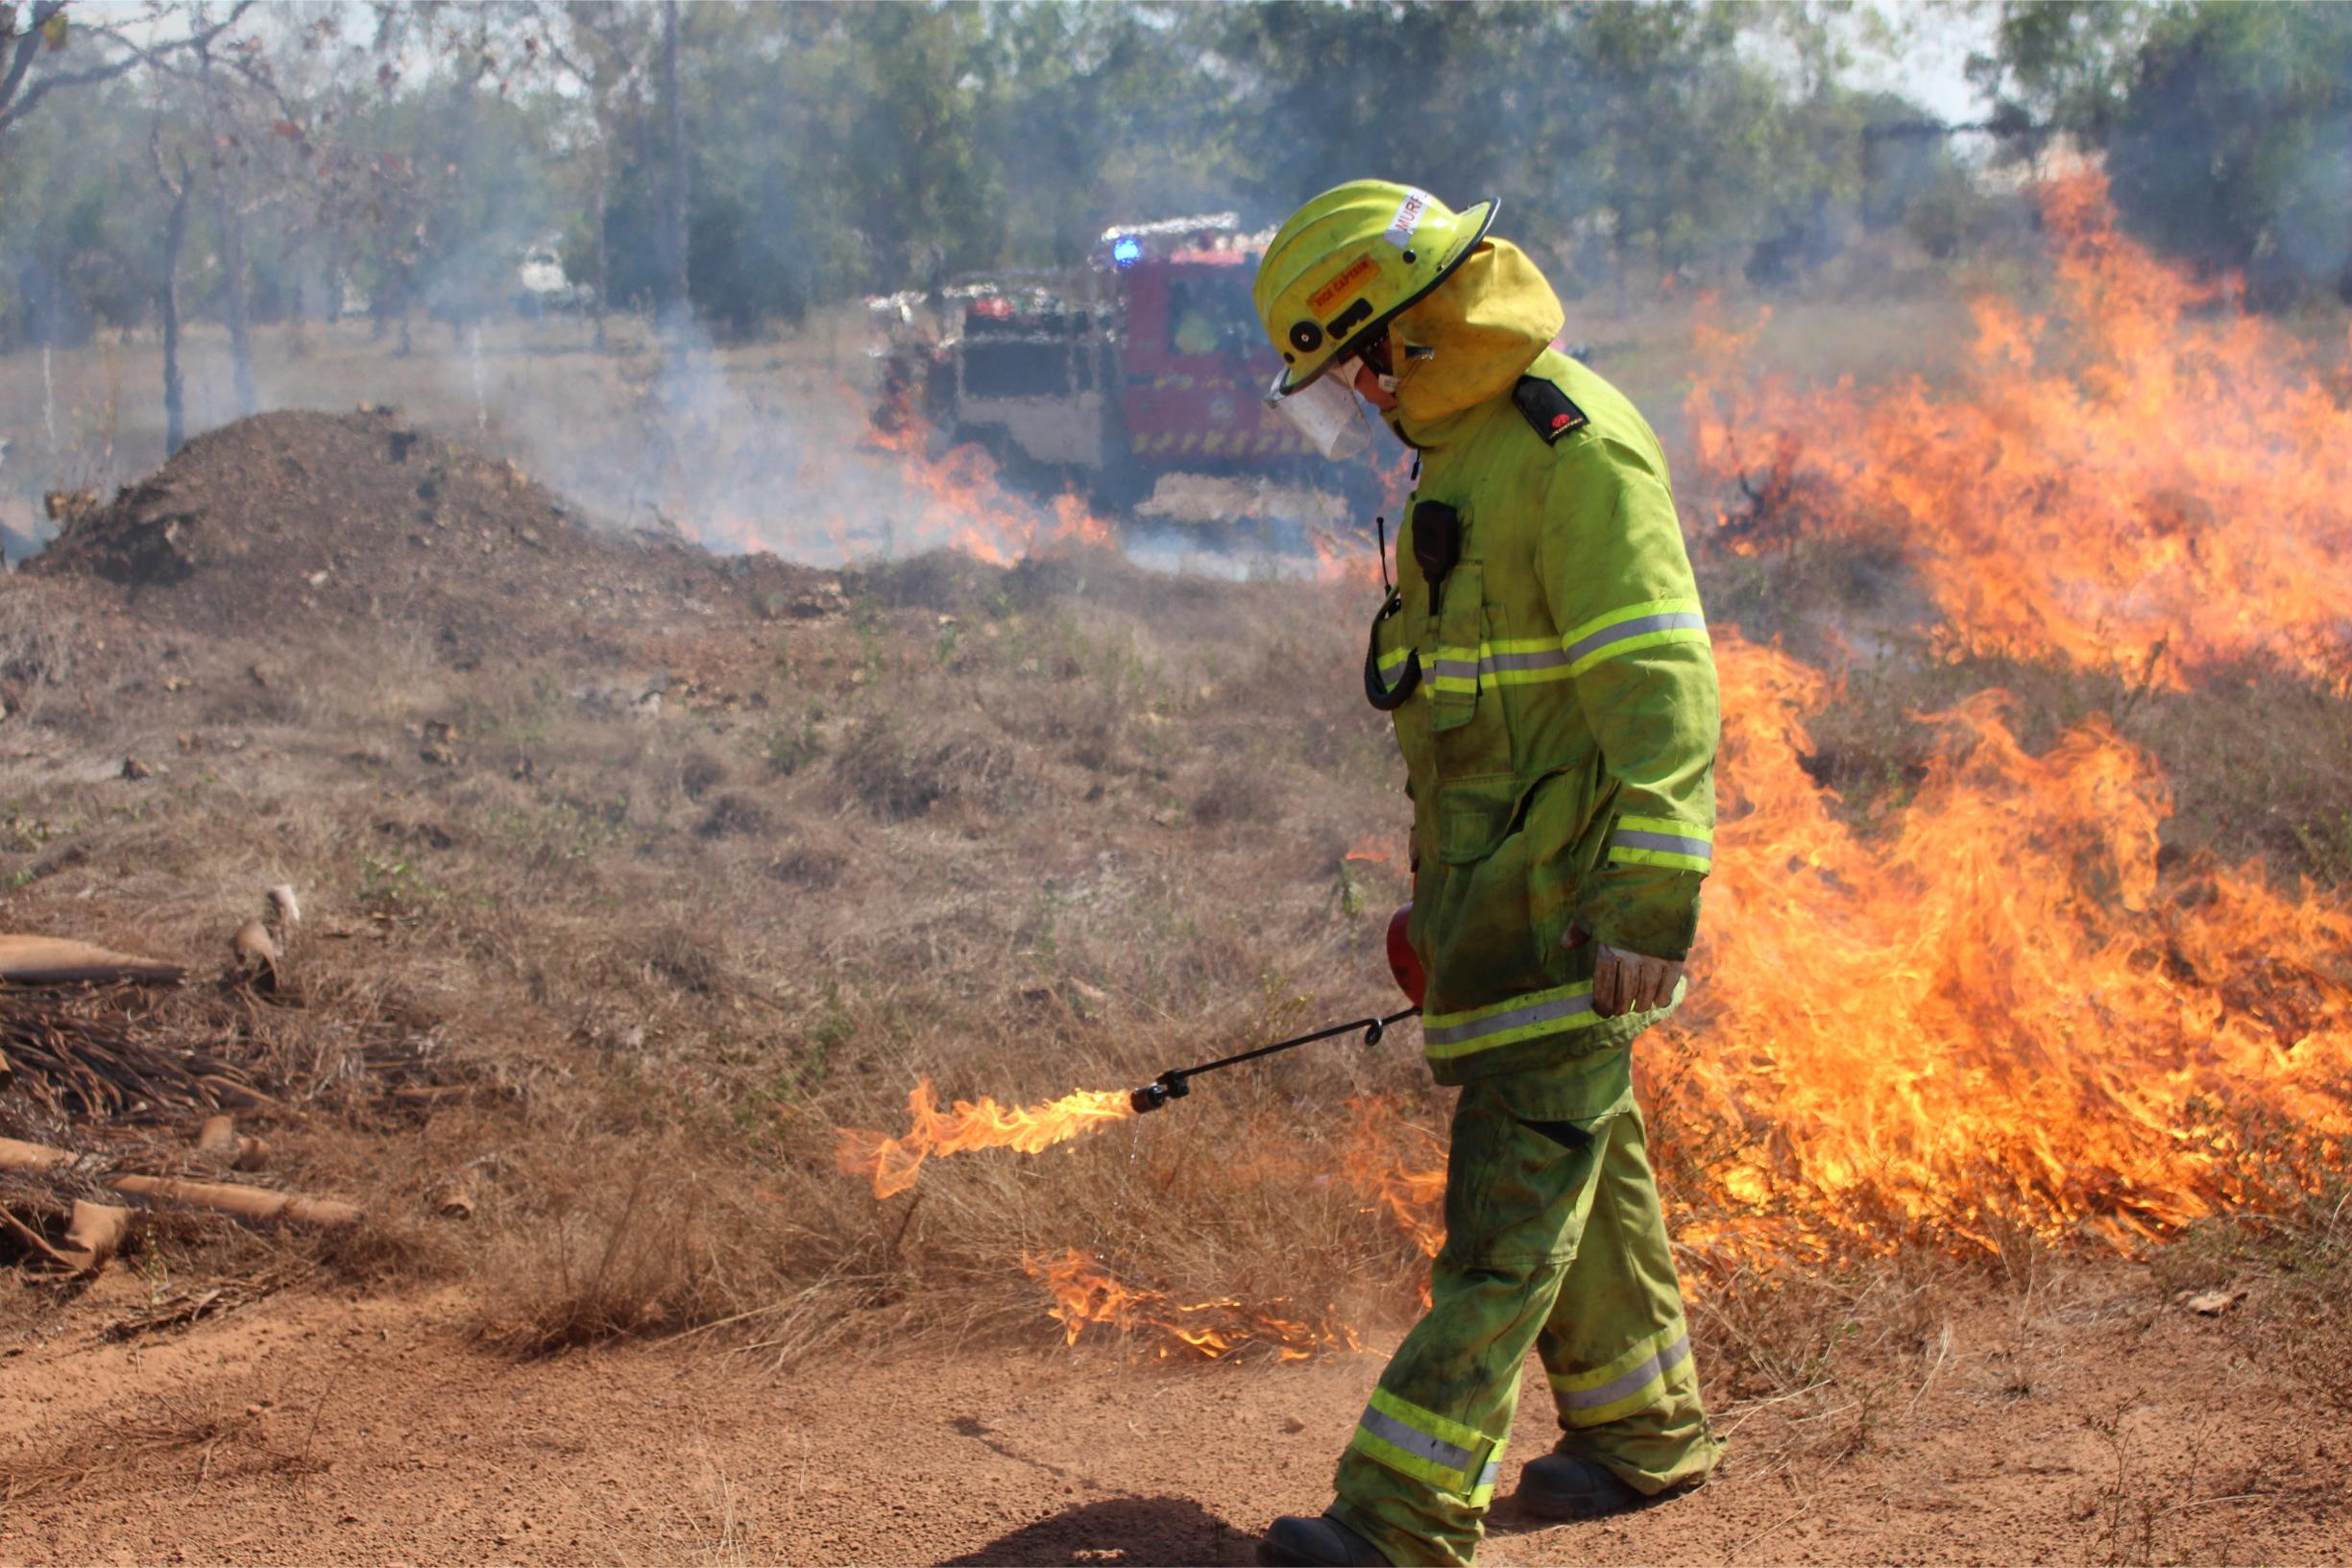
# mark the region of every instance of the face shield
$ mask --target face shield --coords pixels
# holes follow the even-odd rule
[[[1346,383],[1354,362],[1338,361],[1313,382],[1286,396],[1282,392],[1283,374],[1277,374],[1264,399],[1268,406],[1278,409],[1300,433],[1311,448],[1329,460],[1348,459],[1369,447],[1370,436],[1358,398]]]

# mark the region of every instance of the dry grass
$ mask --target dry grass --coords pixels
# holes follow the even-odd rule
[[[315,1411],[306,1423],[294,1411],[275,1411],[265,1398],[242,1403],[232,1391],[217,1390],[202,1398],[165,1394],[136,1416],[112,1418],[61,1444],[22,1451],[0,1458],[0,1504],[47,1495],[72,1495],[133,1471],[150,1480],[168,1462],[176,1459],[188,1494],[199,1494],[209,1480],[266,1475],[297,1483],[328,1467],[328,1457],[317,1452]],[[120,1507],[119,1494],[98,1507]]]
[[[109,668],[103,718],[76,708],[46,730],[69,745],[153,751],[168,768],[136,784],[30,756],[0,764],[0,790],[34,823],[5,856],[6,921],[208,963],[271,881],[293,881],[309,919],[287,959],[287,995],[238,1015],[235,1058],[298,1088],[288,1110],[249,1117],[281,1150],[276,1180],[367,1201],[389,1241],[328,1259],[351,1277],[467,1272],[490,1284],[484,1324],[500,1341],[541,1352],[609,1336],[710,1329],[783,1356],[853,1333],[1055,1333],[1022,1261],[1079,1246],[1136,1288],[1295,1305],[1300,1316],[1376,1315],[1409,1300],[1418,1254],[1345,1187],[1318,1186],[1361,1091],[1413,1095],[1418,1068],[1403,1050],[1298,1059],[1046,1158],[974,1156],[934,1163],[914,1194],[880,1203],[833,1166],[835,1127],[900,1129],[914,1080],[1017,1100],[1143,1081],[1162,1069],[1375,1003],[1387,991],[1370,937],[1401,880],[1342,863],[1367,822],[1400,831],[1404,805],[1376,765],[1323,777],[1316,756],[1379,756],[1374,716],[1325,712],[1295,667],[1346,668],[1353,604],[1273,584],[1200,590],[1100,562],[1004,573],[935,560],[864,576],[846,616],[711,636],[768,642],[737,684],[645,711],[598,699],[612,678],[570,658],[452,672],[392,632],[307,663],[278,703],[255,704],[249,667],[282,651],[198,644],[173,662],[170,688],[150,669]],[[435,1218],[435,1194],[463,1172],[476,1198],[471,1224]],[[409,1102],[389,1090],[446,1081],[459,1098]],[[1283,1159],[1237,1170],[1234,1151],[1280,1145]]]
[[[2176,1299],[2192,1291],[2245,1289],[2244,1336],[2256,1359],[2296,1387],[2310,1404],[2337,1414],[2352,1411],[2352,1139],[2338,1139],[2314,1148],[2311,1141],[2268,1116],[2248,1112],[2235,1117],[2229,1135],[2254,1190],[2269,1194],[2263,1206],[2203,1221],[2151,1260],[2158,1287]]]

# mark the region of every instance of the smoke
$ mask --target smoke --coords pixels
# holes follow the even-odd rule
[[[2291,277],[2305,289],[2331,291],[2352,302],[2352,114],[2345,114],[2320,126],[2288,181],[2275,233],[2278,259]]]

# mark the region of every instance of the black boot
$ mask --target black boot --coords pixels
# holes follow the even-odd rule
[[[1275,1519],[1257,1548],[1257,1562],[1267,1568],[1390,1568],[1391,1559],[1352,1529],[1328,1514],[1318,1517],[1283,1516]]]
[[[1514,1500],[1528,1515],[1550,1520],[1591,1520],[1644,1508],[1652,1501],[1597,1461],[1555,1452],[1533,1459],[1524,1466]]]

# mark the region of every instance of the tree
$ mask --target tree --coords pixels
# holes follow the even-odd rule
[[[92,85],[118,78],[142,64],[152,65],[178,54],[203,47],[238,22],[254,0],[239,0],[220,22],[209,22],[201,12],[152,0],[136,18],[124,24],[83,28],[75,26],[69,12],[70,0],[35,0],[27,12],[12,3],[0,3],[0,134],[4,134],[51,93],[63,88]],[[94,40],[88,61],[69,67],[48,61],[65,55],[78,38],[86,34]]]
[[[2111,182],[2120,211],[2134,229],[2167,251],[2206,266],[2244,271],[2255,302],[2284,303],[2310,290],[2329,290],[2352,303],[2352,7],[2207,5],[2162,16],[2139,55],[2134,78],[2104,131]]]
[[[606,314],[613,289],[608,216],[620,146],[643,135],[643,10],[615,0],[569,0],[544,16],[548,60],[580,85],[590,110],[576,136],[576,147],[586,165],[589,201],[585,220],[588,263],[592,281],[594,340],[599,350],[606,345]]]
[[[662,313],[667,333],[676,340],[691,310],[688,282],[690,259],[688,216],[689,155],[686,109],[679,78],[679,36],[681,24],[679,0],[663,0],[660,59],[662,93],[667,130],[667,168],[659,231],[662,277]]]
[[[1993,53],[1973,55],[1966,67],[1972,84],[1994,103],[1993,124],[2022,132],[2037,127],[2063,129],[2095,145],[2102,142],[2123,94],[2128,90],[2139,50],[2157,8],[2136,0],[2009,0],[2001,7]]]
[[[2000,94],[2001,114],[2016,121],[2038,117],[2105,153],[2115,199],[2128,228],[2160,248],[2209,269],[2243,270],[2256,302],[2283,302],[2309,289],[2330,289],[2352,301],[2352,7],[2197,3],[2173,6],[2017,3],[2003,8],[1995,56],[1971,62],[1973,76]]]

